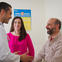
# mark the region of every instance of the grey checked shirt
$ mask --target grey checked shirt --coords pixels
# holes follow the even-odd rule
[[[57,36],[56,35],[54,39],[50,41],[50,37],[48,40],[45,44],[43,48],[39,53],[38,55],[34,61],[35,62],[41,62],[43,58],[46,62],[62,62],[62,35],[60,31]]]

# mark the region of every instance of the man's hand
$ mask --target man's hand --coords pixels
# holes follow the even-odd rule
[[[21,51],[14,52],[16,55],[19,55],[17,54]]]
[[[28,55],[27,51],[24,55],[23,53],[20,58],[22,62],[29,62],[33,60],[33,56],[28,56],[27,53]]]
[[[18,52],[13,52],[17,55],[18,55]]]

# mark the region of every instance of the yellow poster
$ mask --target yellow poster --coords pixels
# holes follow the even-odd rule
[[[31,30],[31,10],[25,9],[14,9],[14,16],[17,16],[22,17],[24,24],[26,30],[29,31]]]

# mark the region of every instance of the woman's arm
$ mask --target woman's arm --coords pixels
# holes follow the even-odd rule
[[[29,55],[34,57],[35,52],[34,51],[34,47],[31,39],[28,33],[27,36],[27,43],[28,47]]]

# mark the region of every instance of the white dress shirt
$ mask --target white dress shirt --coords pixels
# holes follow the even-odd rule
[[[0,62],[20,62],[20,56],[18,55],[12,54],[9,49],[8,44],[7,36],[3,25],[0,21]]]

